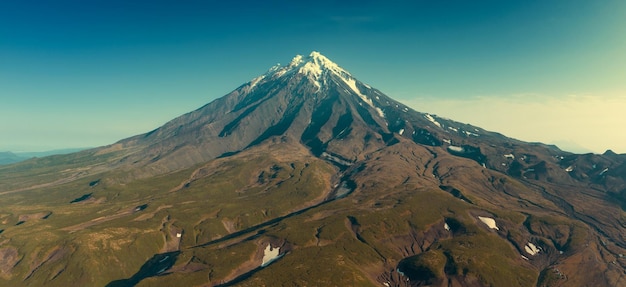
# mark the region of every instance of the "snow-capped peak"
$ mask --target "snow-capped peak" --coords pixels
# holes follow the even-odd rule
[[[330,60],[317,51],[312,51],[309,55],[309,57],[314,58],[322,59],[323,60],[330,61]]]
[[[345,79],[352,78],[352,76],[346,71],[317,51],[313,51],[309,56],[296,55],[286,67],[277,66],[273,67],[268,72],[268,74],[272,74],[279,77],[285,74],[293,72],[309,76],[314,81],[318,81],[325,70],[326,71],[333,73]]]
[[[320,77],[325,71],[333,73],[343,78],[351,78],[351,75],[346,71],[317,51],[313,51],[306,57],[301,55],[297,55],[293,58],[288,66],[284,68],[284,73],[280,73],[281,75],[290,72],[294,72],[309,76],[310,76],[313,81],[318,81]]]
[[[260,81],[264,79],[273,79],[281,77],[288,74],[298,74],[306,76],[310,82],[320,89],[327,84],[327,81],[333,81],[340,80],[351,90],[368,105],[375,109],[380,117],[384,117],[383,110],[373,104],[375,103],[360,91],[356,84],[356,80],[351,74],[329,59],[317,51],[312,51],[308,56],[296,55],[286,67],[279,64],[273,67],[261,77],[253,79],[249,84],[248,92]],[[337,76],[334,79],[329,77],[331,74]],[[365,85],[368,90],[370,86]]]
[[[341,76],[350,75],[349,73],[320,53],[316,51],[312,51],[314,52],[311,52],[307,59],[313,62],[317,66],[325,68],[334,72],[340,75]]]
[[[303,56],[301,55],[296,55],[292,60],[290,63],[288,67],[291,68],[295,67],[299,65],[303,62]]]

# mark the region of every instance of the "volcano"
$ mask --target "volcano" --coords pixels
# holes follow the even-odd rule
[[[608,151],[603,154],[572,154],[550,145],[524,142],[473,126],[412,109],[364,83],[317,51],[307,56],[295,56],[288,65],[278,65],[213,102],[181,116],[152,131],[107,146],[65,155],[49,156],[0,167],[0,285],[15,286],[476,286],[626,286],[626,155]]]

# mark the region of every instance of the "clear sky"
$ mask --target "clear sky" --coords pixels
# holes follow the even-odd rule
[[[278,63],[288,63],[293,56],[318,50],[359,79],[418,110],[473,124],[524,140],[554,143],[573,149],[601,152],[610,148],[619,153],[626,152],[626,1],[549,0],[473,1],[398,0],[376,1],[215,1],[57,0],[53,1],[3,0],[0,4],[0,150],[31,151],[106,145],[123,138],[149,131],[177,116],[197,108],[227,93]]]

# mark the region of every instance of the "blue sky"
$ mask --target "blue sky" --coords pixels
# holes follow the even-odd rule
[[[626,1],[539,0],[517,1],[311,1],[156,1],[103,0],[93,1],[42,1],[6,0],[0,3],[0,150],[37,151],[61,148],[99,146],[154,129],[167,121],[224,95],[277,63],[288,63],[294,55],[319,51],[363,81],[418,110],[473,124],[524,140],[559,144],[574,149],[601,152],[608,148],[626,154],[626,136],[621,135],[626,119],[622,112],[626,107]]]

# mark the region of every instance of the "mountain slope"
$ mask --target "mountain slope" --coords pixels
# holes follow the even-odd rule
[[[287,65],[275,67],[223,97],[176,119],[153,131],[103,147],[72,154],[35,159],[0,168],[0,255],[5,259],[0,265],[0,284],[62,286],[71,284],[105,286],[273,286],[277,285],[350,286],[616,286],[626,285],[626,212],[626,156],[608,152],[602,155],[568,153],[547,145],[519,141],[480,128],[412,110],[362,82],[318,52],[296,57]]]
[[[226,96],[191,113],[182,116],[147,134],[121,142],[122,145],[139,145],[148,147],[146,153],[139,154],[136,158],[157,161],[168,156],[177,158],[188,151],[177,151],[188,145],[200,151],[197,155],[202,161],[209,160],[225,154],[231,154],[260,143],[272,136],[284,136],[300,139],[319,154],[323,146],[330,146],[330,151],[336,152],[344,158],[355,158],[367,147],[360,141],[368,134],[375,138],[380,138],[382,134],[389,133],[382,116],[382,111],[373,104],[363,105],[365,97],[370,103],[374,97],[383,98],[389,103],[391,100],[378,91],[365,87],[346,72],[324,57],[314,53],[306,61],[301,57],[295,57],[288,66],[272,68],[265,74],[240,87]],[[358,139],[352,143],[360,150],[346,151],[332,141],[338,137],[348,140]],[[190,160],[171,167],[174,169],[186,166],[194,160]],[[166,164],[173,164],[171,160]]]

